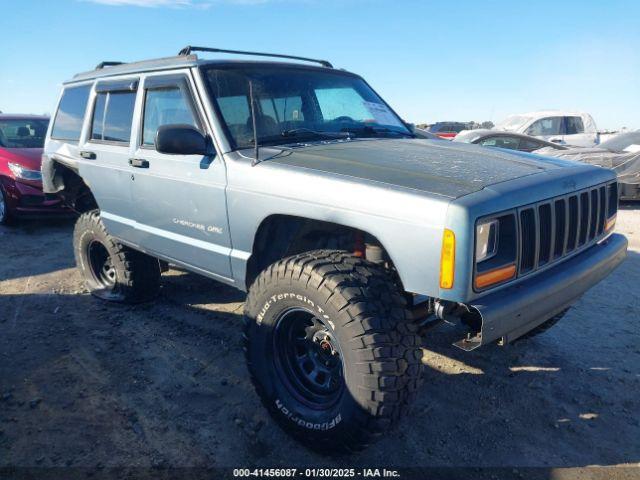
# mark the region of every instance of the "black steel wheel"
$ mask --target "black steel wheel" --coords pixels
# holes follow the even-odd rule
[[[339,345],[332,332],[330,326],[317,317],[313,312],[305,308],[294,308],[283,312],[276,321],[276,329],[274,337],[275,367],[281,376],[283,382],[294,396],[311,408],[322,409],[334,405],[344,388],[343,364]]]
[[[87,247],[87,256],[89,260],[89,264],[90,272],[93,276],[95,281],[104,288],[111,289],[116,285],[117,278],[115,266],[114,266],[107,249],[99,240],[92,240]]]
[[[160,265],[158,260],[141,252],[130,249],[121,244],[108,234],[102,222],[98,210],[83,213],[78,219],[74,229],[74,251],[77,265],[91,294],[104,300],[127,303],[137,303],[153,299],[157,294],[160,284]]]

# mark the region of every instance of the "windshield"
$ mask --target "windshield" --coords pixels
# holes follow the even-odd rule
[[[600,147],[615,152],[627,151],[628,152],[635,152],[640,151],[640,131],[636,131],[632,132],[624,133],[615,136],[609,140],[600,144]]]
[[[366,83],[358,77],[334,71],[283,67],[262,67],[256,68],[210,68],[205,70],[205,76],[215,103],[235,147],[246,148],[253,146],[253,122],[249,97],[249,81],[252,81],[255,103],[256,127],[259,145],[271,145],[304,141],[352,137],[414,137],[402,121]]]
[[[43,148],[46,133],[49,121],[48,119],[0,119],[0,147],[9,148]]]
[[[521,115],[513,115],[508,117],[504,120],[494,127],[494,129],[499,130],[515,131],[528,122],[532,118],[527,116]]]

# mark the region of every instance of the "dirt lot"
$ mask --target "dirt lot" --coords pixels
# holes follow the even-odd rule
[[[174,269],[164,276],[159,302],[129,308],[100,302],[86,293],[75,270],[71,246],[72,223],[23,223],[17,227],[0,229],[0,466],[80,466],[98,468],[113,466],[319,466],[501,466],[580,467],[592,465],[640,467],[640,208],[639,204],[620,211],[617,229],[630,238],[629,258],[612,276],[589,292],[555,328],[540,337],[504,348],[489,347],[468,354],[449,346],[459,335],[453,327],[443,327],[425,339],[426,381],[412,416],[387,438],[361,454],[345,458],[323,458],[298,446],[277,428],[260,405],[247,376],[239,341],[243,295],[212,281]]]

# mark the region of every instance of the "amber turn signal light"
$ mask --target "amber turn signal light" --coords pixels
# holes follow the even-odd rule
[[[617,215],[615,215],[610,218],[606,220],[605,225],[605,231],[607,231],[611,230],[615,226]]]
[[[448,229],[444,229],[441,252],[440,275],[440,287],[443,289],[452,289],[454,282],[455,258],[455,236],[454,232]]]
[[[482,289],[494,284],[501,283],[514,277],[516,273],[516,268],[515,263],[507,266],[495,269],[476,275],[475,284],[476,289]]]

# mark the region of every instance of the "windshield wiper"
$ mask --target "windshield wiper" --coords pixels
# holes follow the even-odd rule
[[[287,143],[287,138],[289,143],[294,139],[311,138],[318,139],[345,139],[352,138],[353,134],[349,132],[318,131],[306,128],[295,128],[297,129],[286,130],[274,135],[263,136],[258,139],[261,145],[266,144],[272,145],[282,143]],[[250,140],[250,144],[254,144],[255,140]]]
[[[409,138],[415,138],[414,134],[407,132],[399,131],[387,128],[388,127],[375,127],[369,125],[359,128],[355,128],[343,129],[343,132],[356,134],[360,133],[371,134],[393,134]]]
[[[307,135],[311,135],[316,137],[335,138],[349,138],[353,135],[349,132],[342,132],[320,131],[315,130],[307,128],[295,128],[297,129],[285,130],[281,132],[281,136],[286,137],[295,137]]]

